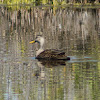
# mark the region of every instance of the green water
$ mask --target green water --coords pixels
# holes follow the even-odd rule
[[[29,9],[24,8],[17,10],[13,10],[13,11],[8,8],[4,7],[0,7],[0,100],[100,100],[100,9],[96,9],[68,8],[58,8],[58,9],[47,7],[48,8],[36,7],[32,7]],[[36,35],[40,35],[39,34],[43,35],[45,39],[45,43],[44,48],[47,49],[61,49],[65,51],[66,55],[70,56],[71,60],[64,62],[53,62],[55,61],[47,62],[48,61],[41,62],[35,59],[35,55],[38,48],[38,44],[33,45],[29,44],[30,41],[35,39]]]

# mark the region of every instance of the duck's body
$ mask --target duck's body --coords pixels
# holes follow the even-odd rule
[[[38,42],[40,44],[40,48],[39,49],[36,53],[36,59],[40,59],[51,60],[70,60],[70,57],[68,57],[64,54],[66,53],[59,50],[51,49],[44,50],[43,48],[44,42],[44,38],[40,36],[37,36],[36,40],[34,41],[29,42],[31,43]]]
[[[58,50],[56,50],[48,49],[43,51],[38,55],[35,57],[38,59],[43,59],[52,60],[50,59],[55,60],[69,60],[71,59],[64,54],[66,53]]]

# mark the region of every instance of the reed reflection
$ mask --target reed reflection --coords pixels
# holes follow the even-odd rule
[[[57,63],[56,65],[56,63],[37,61],[37,67],[39,67],[38,74],[35,74],[38,75],[38,81],[40,83],[42,87],[41,87],[43,91],[40,91],[41,93],[43,92],[45,97],[45,99],[49,98],[54,100],[60,98],[65,98],[70,100],[77,99],[83,99],[90,100],[95,97],[91,94],[94,90],[96,94],[96,98],[100,97],[99,96],[97,92],[99,92],[99,91],[96,87],[95,82],[97,85],[97,86],[99,85],[98,80],[99,82],[99,78],[95,79],[95,74],[96,70],[98,70],[96,66],[97,63],[86,62],[72,63],[66,62],[64,63],[65,65]]]

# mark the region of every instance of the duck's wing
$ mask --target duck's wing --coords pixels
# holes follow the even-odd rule
[[[51,55],[65,55],[65,52],[64,52],[60,50],[50,49],[51,50],[46,50],[46,51],[51,53]]]
[[[65,57],[65,52],[59,51],[60,50],[56,50],[52,49],[54,50],[50,49],[46,49],[48,50],[45,50],[38,55],[37,58],[40,59],[38,58],[42,59],[41,58],[45,59],[43,58],[48,59],[65,59],[66,55]]]

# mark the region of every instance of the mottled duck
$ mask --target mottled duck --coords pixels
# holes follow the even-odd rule
[[[70,57],[68,57],[64,54],[66,53],[60,50],[50,49],[48,49],[44,50],[43,47],[45,41],[43,37],[39,35],[39,36],[36,37],[35,41],[31,41],[30,43],[35,43],[35,42],[39,43],[40,48],[39,49],[36,53],[36,59],[40,59],[51,60],[70,60]]]

